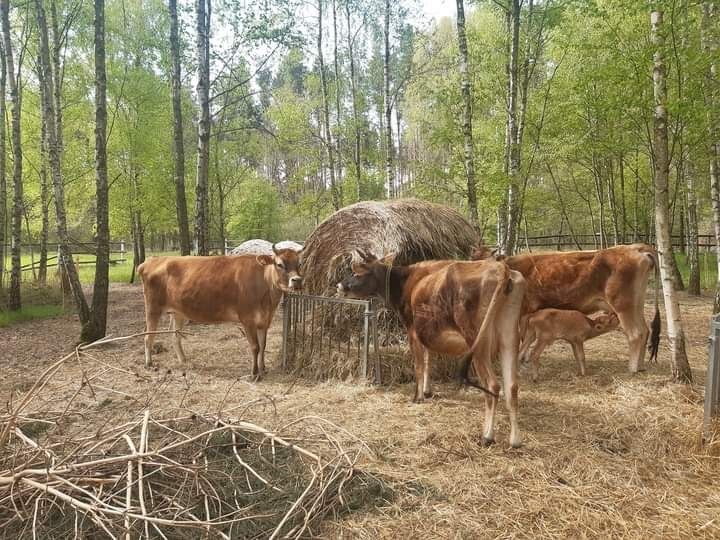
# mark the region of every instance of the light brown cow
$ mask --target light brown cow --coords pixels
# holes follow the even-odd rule
[[[284,291],[301,288],[299,253],[293,249],[274,250],[274,255],[217,256],[211,257],[152,257],[139,266],[138,273],[142,277],[145,300],[147,332],[155,332],[163,312],[172,312],[173,328],[180,331],[187,320],[205,323],[239,322],[243,328],[253,355],[252,373],[258,381],[265,372],[264,356],[267,331]],[[150,366],[152,361],[151,354],[154,335],[149,333],[145,338],[145,365]],[[179,361],[186,362],[180,335],[176,332],[173,339],[174,348]]]
[[[604,313],[591,318],[576,310],[542,309],[528,316],[525,325],[526,329],[520,349],[519,357],[524,361],[531,360],[531,376],[533,381],[537,381],[539,366],[539,358],[546,347],[558,340],[566,341],[571,345],[580,376],[586,375],[584,342],[588,340],[606,333],[618,327],[619,323],[618,317],[613,313]]]
[[[650,332],[644,318],[644,304],[647,285],[651,270],[655,267],[655,316],[652,323],[652,334],[650,342],[650,361],[656,357],[659,343],[660,319],[658,304],[658,292],[659,282],[657,258],[654,248],[644,244],[633,244],[592,251],[530,253],[501,258],[512,269],[518,271],[526,278],[528,287],[523,307],[523,314],[530,314],[540,309],[553,308],[579,311],[588,314],[603,310],[615,312],[629,343],[629,371],[636,372],[643,370],[645,347]],[[487,253],[485,249],[478,257],[483,259]]]
[[[493,369],[491,361],[496,354],[500,354],[505,396],[509,412],[511,428],[510,442],[513,447],[519,446],[521,442],[517,420],[518,408],[517,360],[519,336],[518,322],[526,282],[519,273],[510,271],[505,264],[494,261],[472,262],[444,261],[430,261],[407,266],[390,266],[387,259],[379,262],[374,256],[360,253],[363,262],[352,264],[353,275],[338,284],[338,293],[354,298],[382,297],[389,306],[397,310],[406,327],[415,365],[416,385],[414,401],[421,402],[430,392],[428,375],[429,351],[455,356],[467,354],[480,377],[486,384],[483,442],[488,444],[494,441],[494,419],[500,386]]]

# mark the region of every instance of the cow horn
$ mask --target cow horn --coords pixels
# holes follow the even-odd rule
[[[275,242],[272,246],[272,250],[274,254],[278,255],[279,254],[276,247],[276,246]]]

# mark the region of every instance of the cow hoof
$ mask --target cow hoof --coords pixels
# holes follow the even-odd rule
[[[425,398],[432,398],[435,394],[431,391],[427,391],[423,393],[424,397]]]
[[[420,404],[424,402],[424,396],[418,396],[416,395],[412,400],[412,402],[416,404]]]
[[[259,374],[254,374],[252,377],[252,381],[256,383],[258,383],[262,381],[263,375],[258,373]]]
[[[480,440],[480,444],[481,446],[486,448],[491,446],[496,443],[494,439],[487,438],[483,435]]]

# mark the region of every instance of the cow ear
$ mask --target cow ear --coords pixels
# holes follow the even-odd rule
[[[386,255],[382,258],[381,263],[387,266],[392,266],[396,257],[396,253],[391,253]]]
[[[367,271],[367,266],[365,263],[359,262],[353,262],[351,265],[351,269],[354,275],[355,274],[362,273]]]
[[[371,254],[369,254],[360,249],[356,249],[356,251],[361,260],[365,262],[370,263],[376,261],[377,259],[378,258]]]
[[[268,255],[258,255],[256,258],[257,262],[261,265],[265,266],[274,264],[274,259],[272,256]]]

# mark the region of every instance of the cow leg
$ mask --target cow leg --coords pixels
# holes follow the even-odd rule
[[[479,379],[485,382],[487,389],[495,395],[491,395],[485,392],[485,416],[483,434],[481,442],[483,446],[489,446],[495,442],[494,424],[498,398],[494,396],[499,395],[500,386],[493,371],[491,360],[489,357],[485,358],[481,358],[476,354],[473,359],[475,369]]]
[[[535,331],[532,328],[528,327],[524,335],[520,348],[518,355],[522,363],[527,363],[528,359],[529,359],[530,349],[536,337]]]
[[[623,330],[628,340],[630,352],[629,365],[629,372],[634,373],[644,370],[644,361],[645,349],[649,334],[649,330],[645,321],[641,303],[637,311],[628,311],[616,312]]]
[[[518,362],[518,343],[519,337],[517,333],[500,329],[500,354],[504,391],[507,407],[509,412],[510,424],[511,428],[510,433],[510,443],[513,448],[517,448],[521,446],[521,439],[518,422],[518,380],[517,376]]]
[[[571,342],[572,347],[574,356],[576,361],[578,372],[581,376],[586,376],[586,371],[585,358],[584,347],[582,341],[577,342]]]
[[[177,359],[183,364],[186,364],[187,362],[182,346],[181,337],[180,333],[182,330],[186,321],[184,318],[176,314],[173,314],[172,318],[174,334],[173,335],[173,344]]]
[[[533,382],[537,382],[538,377],[539,373],[539,360],[541,355],[544,350],[549,344],[549,342],[541,337],[538,337],[536,341],[533,349],[530,355],[531,371],[531,378]]]
[[[266,371],[265,367],[264,358],[266,344],[267,328],[258,328],[256,332],[258,345],[258,353],[259,369],[259,373],[261,377],[265,375]]]
[[[413,402],[420,403],[424,401],[425,396],[424,391],[426,382],[428,361],[428,353],[425,347],[420,342],[418,337],[413,329],[408,334],[410,347],[414,361],[416,387]]]
[[[262,376],[259,369],[258,359],[259,347],[257,332],[256,326],[248,324],[242,324],[250,347],[253,358],[252,371],[252,376],[254,381],[257,382],[261,380]]]
[[[148,368],[152,365],[152,347],[154,342],[155,336],[153,332],[157,331],[159,321],[162,315],[162,311],[151,311],[146,308],[146,332],[148,332],[145,336],[144,340],[145,348],[145,367]]]

